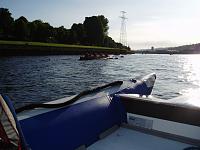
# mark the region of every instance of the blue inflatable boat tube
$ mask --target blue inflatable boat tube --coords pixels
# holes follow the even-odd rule
[[[124,107],[118,97],[112,98],[116,94],[129,94],[150,95],[152,91],[156,77],[154,73],[139,79],[133,79],[126,81],[121,82],[117,82],[117,84],[111,84],[108,86],[104,86],[104,88],[98,88],[94,90],[94,94],[89,91],[89,94],[84,96],[76,95],[69,98],[65,98],[58,100],[39,105],[37,105],[42,107],[34,107],[34,109],[26,109],[16,115],[15,111],[9,98],[5,96],[2,96],[4,100],[7,104],[14,117],[21,141],[22,149],[43,150],[56,150],[54,149],[63,150],[73,150],[83,145],[87,147],[95,142],[99,139],[100,134],[116,125],[119,126],[123,123],[127,122],[127,114]],[[74,98],[79,97],[79,100]],[[58,106],[60,107],[54,107],[54,105]],[[69,101],[70,103],[66,105]]]

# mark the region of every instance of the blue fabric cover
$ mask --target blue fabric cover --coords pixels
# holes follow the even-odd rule
[[[126,88],[114,94],[132,94],[130,93],[134,94],[145,95],[150,95],[152,91],[153,87],[154,86],[150,87],[147,87],[146,83],[144,81],[140,82],[139,82],[134,85],[134,86],[130,88]]]
[[[46,113],[30,118],[20,121],[21,126],[25,137],[32,150],[72,150],[82,145],[88,146],[98,140],[98,135],[111,127],[116,124],[120,125],[122,122],[126,122],[126,113],[124,108],[120,101],[116,97],[116,99],[111,100],[107,97],[102,97],[104,98],[99,98],[76,104],[50,112]]]

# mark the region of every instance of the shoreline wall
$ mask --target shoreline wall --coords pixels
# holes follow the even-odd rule
[[[120,49],[98,48],[94,48],[76,47],[65,47],[47,46],[30,45],[26,44],[22,45],[8,44],[0,44],[0,56],[17,56],[36,55],[82,55],[88,52],[100,53],[113,54],[130,54],[134,52],[132,52],[124,49]]]

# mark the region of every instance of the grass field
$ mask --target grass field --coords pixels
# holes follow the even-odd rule
[[[24,45],[37,46],[41,46],[56,47],[65,47],[74,48],[72,47],[76,48],[80,48],[95,49],[108,49],[113,50],[117,48],[100,47],[96,46],[91,46],[75,45],[64,44],[50,43],[35,42],[19,41],[4,41],[0,40],[0,44],[13,45]]]
[[[20,55],[81,55],[89,52],[96,53],[116,54],[126,54],[131,53],[133,52],[123,49],[113,48],[103,47],[93,46],[73,45],[66,44],[48,43],[37,42],[17,41],[6,41],[0,40],[0,56],[8,56],[13,55],[11,56]]]

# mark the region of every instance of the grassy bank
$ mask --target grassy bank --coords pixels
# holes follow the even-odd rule
[[[0,56],[11,55],[79,55],[83,54],[87,52],[103,53],[112,54],[124,54],[129,53],[131,52],[124,49],[119,49],[103,47],[92,46],[74,45],[63,44],[51,43],[32,42],[20,41],[1,41],[0,39]]]

